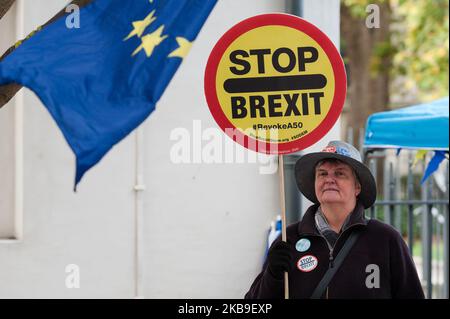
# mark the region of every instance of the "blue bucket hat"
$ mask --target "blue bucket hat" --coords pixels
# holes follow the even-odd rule
[[[331,141],[321,152],[317,152],[304,155],[295,163],[295,176],[297,185],[301,193],[313,203],[319,203],[315,193],[315,169],[317,164],[324,159],[337,159],[349,165],[354,171],[359,180],[361,187],[361,191],[358,197],[359,201],[363,204],[364,208],[368,208],[372,206],[376,199],[376,185],[374,177],[366,165],[362,161],[359,151],[353,145],[340,141]]]

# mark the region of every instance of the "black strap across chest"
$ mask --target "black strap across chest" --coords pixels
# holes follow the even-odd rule
[[[339,252],[334,261],[333,267],[329,268],[315,289],[310,299],[320,299],[320,298],[339,268],[353,246],[357,240],[360,232],[354,229],[350,235],[342,248]]]

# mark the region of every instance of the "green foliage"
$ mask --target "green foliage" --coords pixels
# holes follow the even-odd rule
[[[419,89],[419,97],[423,100],[432,100],[449,94],[449,84],[448,80],[449,72],[449,0],[430,0],[424,1],[392,0],[393,13],[396,21],[395,35],[393,38],[393,45],[398,48],[398,52],[394,57],[393,66],[393,70],[396,74],[405,76],[407,80],[404,85],[411,88],[416,87]]]
[[[432,100],[449,94],[449,0],[423,0],[419,1],[407,0],[341,0],[341,4],[349,8],[352,15],[364,21],[368,14],[365,10],[369,4],[375,4],[389,3],[391,14],[389,29],[391,36],[389,41],[375,44],[370,67],[372,77],[389,68],[392,78],[402,78],[403,90],[409,91],[418,89],[418,98],[423,101]],[[392,58],[392,65],[387,66],[382,62],[387,58]]]
[[[389,59],[395,56],[398,52],[398,48],[392,45],[392,43],[388,41],[382,41],[384,42],[379,42],[375,44],[373,51],[373,55],[371,61],[370,70],[373,77],[377,76],[381,72],[389,72],[391,69],[391,63],[387,64],[383,63],[384,59]]]
[[[367,6],[371,4],[381,4],[386,2],[389,0],[341,0],[341,3],[350,9],[350,11],[353,17],[358,18],[365,19],[367,15],[367,11],[366,10]]]

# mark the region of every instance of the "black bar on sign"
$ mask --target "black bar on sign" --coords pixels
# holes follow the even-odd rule
[[[313,74],[311,75],[279,76],[269,77],[238,78],[229,79],[224,82],[224,88],[226,92],[231,93],[258,92],[277,91],[300,90],[319,89],[324,88],[327,83],[327,79],[322,74]]]

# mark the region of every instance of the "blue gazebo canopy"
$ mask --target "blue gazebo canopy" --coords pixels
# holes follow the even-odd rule
[[[406,107],[385,112],[375,113],[369,117],[367,121],[364,143],[364,148],[396,148],[415,149],[444,150],[448,151],[449,147],[449,98],[447,97],[442,99],[427,103]]]

